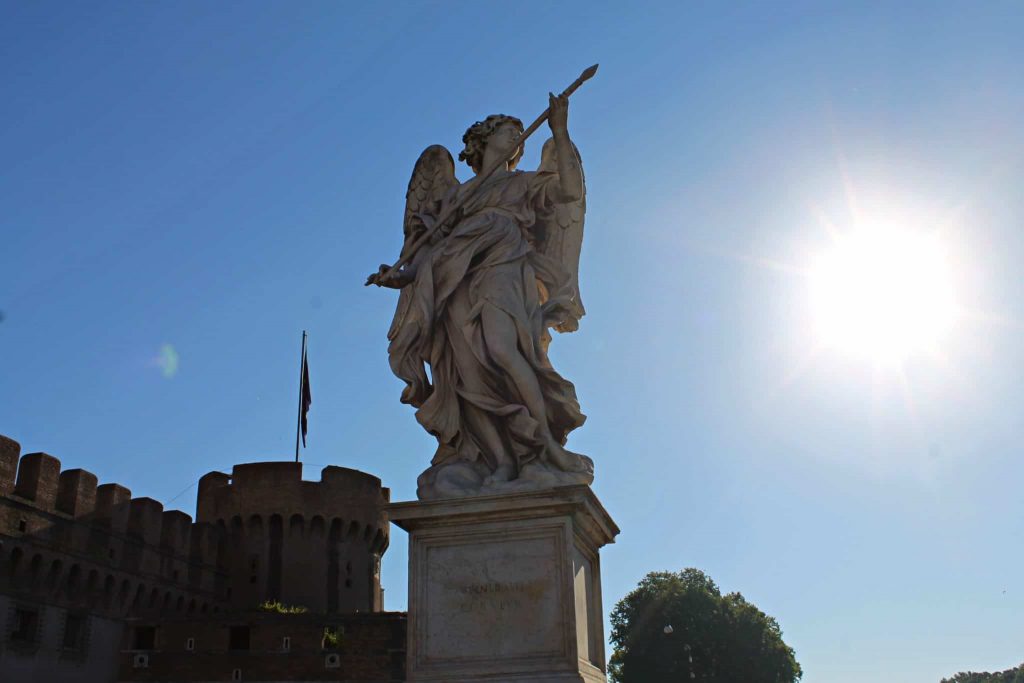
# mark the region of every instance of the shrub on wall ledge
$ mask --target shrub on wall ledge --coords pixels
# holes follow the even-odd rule
[[[269,600],[260,604],[258,607],[259,611],[272,612],[282,614],[300,614],[308,612],[307,608],[303,606],[292,606],[286,605],[278,601],[269,601]]]

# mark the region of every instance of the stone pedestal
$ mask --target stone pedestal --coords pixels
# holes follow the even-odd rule
[[[409,561],[408,680],[414,683],[599,683],[606,682],[599,548],[613,541],[619,530],[588,486],[570,486],[543,491],[445,500],[397,503],[386,508],[392,522],[409,532]]]

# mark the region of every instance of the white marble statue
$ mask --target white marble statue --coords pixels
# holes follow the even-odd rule
[[[526,132],[519,118],[495,114],[471,126],[462,138],[466,148],[459,155],[473,170],[476,176],[462,185],[456,180],[452,156],[442,145],[429,146],[416,162],[407,192],[402,256],[396,266],[383,265],[366,282],[402,290],[388,338],[391,369],[406,385],[400,400],[416,407],[416,420],[439,441],[431,466],[417,480],[420,500],[479,495],[592,482],[593,461],[564,447],[568,434],[584,422],[573,385],[552,367],[547,354],[550,327],[560,332],[575,331],[584,312],[577,283],[585,209],[585,183],[580,157],[567,132],[568,95],[593,73],[593,67],[562,95],[549,95],[549,108]],[[516,171],[525,139],[546,117],[552,136],[542,148],[542,162],[536,171]]]

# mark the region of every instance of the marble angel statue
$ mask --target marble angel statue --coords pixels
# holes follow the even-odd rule
[[[460,185],[451,154],[441,145],[428,146],[416,162],[407,192],[401,267],[382,266],[366,283],[400,289],[399,303],[388,335],[390,367],[406,384],[400,400],[416,407],[416,420],[439,441],[431,466],[417,479],[420,500],[537,489],[570,484],[592,483],[593,461],[566,448],[567,435],[584,422],[573,385],[554,369],[548,359],[549,330],[574,332],[584,311],[577,281],[585,208],[585,183],[580,157],[567,131],[568,96],[575,87],[560,95],[550,95],[547,119],[552,136],[544,146],[537,171],[516,171],[526,137],[542,122],[544,115],[526,132],[519,118],[494,114],[472,125],[462,138],[466,148],[458,155],[475,173],[474,178]]]

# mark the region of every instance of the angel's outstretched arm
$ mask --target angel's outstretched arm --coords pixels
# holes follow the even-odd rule
[[[548,120],[555,144],[560,188],[564,201],[568,202],[580,200],[583,196],[583,176],[567,128],[568,104],[568,97],[549,94],[549,102],[550,112]]]

